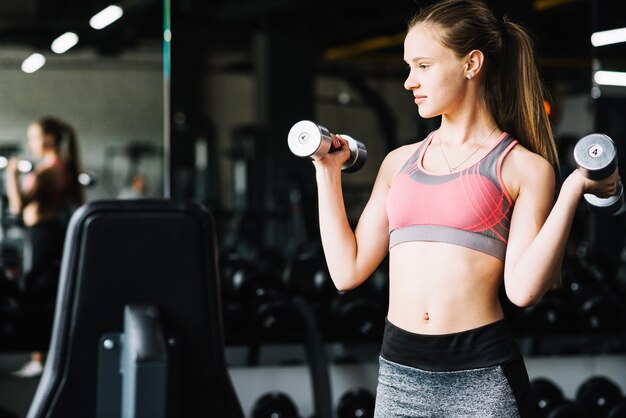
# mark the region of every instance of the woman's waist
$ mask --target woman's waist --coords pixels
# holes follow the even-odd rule
[[[437,335],[460,332],[470,329],[478,328],[487,324],[501,320],[504,316],[497,297],[477,303],[475,299],[454,303],[436,301],[411,303],[407,298],[390,296],[390,302],[387,316],[390,321],[401,328],[411,332],[429,335]]]
[[[503,260],[478,250],[451,243],[426,241],[404,242],[392,248],[389,254],[390,268],[392,273],[399,274],[414,275],[418,273],[422,275],[442,275],[449,276],[486,275],[501,276],[504,268]]]
[[[501,283],[501,275],[484,273],[450,274],[439,272],[421,272],[414,274],[400,273],[392,269],[390,273],[389,298],[389,318],[403,328],[429,334],[453,332],[477,327],[500,319],[503,315],[498,296]]]
[[[22,214],[23,221],[26,226],[31,226],[43,221],[62,220],[66,215],[67,207],[59,205],[43,205],[38,202],[31,202],[24,207]]]
[[[520,356],[519,348],[505,320],[501,319],[473,328],[457,332],[433,335],[416,333],[406,330],[395,324],[388,318],[386,322],[381,354],[387,360],[401,364],[433,371],[448,371],[487,367],[508,362]]]

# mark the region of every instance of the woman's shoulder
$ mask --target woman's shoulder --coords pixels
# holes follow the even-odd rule
[[[62,161],[58,160],[38,165],[35,169],[33,173],[40,183],[49,184],[61,182],[65,180],[66,173],[65,170],[65,166]]]
[[[382,169],[389,172],[393,173],[397,172],[404,163],[413,156],[420,146],[425,140],[420,141],[400,146],[389,152],[386,156],[382,164]]]
[[[517,195],[520,189],[526,187],[535,188],[540,184],[545,185],[554,183],[555,173],[551,164],[542,156],[517,143],[510,151],[506,157],[502,166],[502,176],[510,191],[512,195]]]
[[[415,153],[426,140],[427,139],[423,139],[416,142],[400,146],[394,149],[388,153],[385,159],[391,162],[404,162],[414,155]]]
[[[551,164],[542,156],[530,150],[518,142],[511,150],[507,156],[506,160],[508,165],[512,165],[517,167],[520,169],[530,171],[543,171],[548,170],[553,171]]]
[[[380,167],[379,173],[379,177],[384,180],[388,187],[390,187],[395,177],[402,167],[418,150],[423,141],[424,140],[404,145],[398,147],[389,152],[385,157]]]

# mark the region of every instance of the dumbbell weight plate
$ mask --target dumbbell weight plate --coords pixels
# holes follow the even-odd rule
[[[324,157],[330,150],[332,141],[331,134],[326,128],[308,120],[302,120],[293,125],[288,134],[288,146],[293,154],[300,157],[309,157],[314,160],[318,160]]]
[[[366,161],[367,157],[367,151],[363,143],[356,140],[350,136],[345,134],[340,134],[339,136],[347,141],[350,151],[350,156],[348,160],[342,165],[342,170],[349,173],[358,171],[362,168]]]
[[[272,418],[276,417],[283,418],[298,418],[299,415],[297,407],[292,399],[286,394],[282,392],[270,392],[261,396],[254,404],[251,414],[252,418]]]
[[[584,197],[585,200],[589,205],[590,210],[594,213],[599,214],[607,214],[605,215],[615,214],[619,209],[623,207],[624,203],[624,199],[623,188],[621,184],[619,184],[619,192],[617,195],[611,196],[608,198],[600,198],[595,195],[591,194],[585,194]]]
[[[615,169],[617,165],[617,153],[615,145],[611,138],[606,135],[594,133],[586,136],[579,140],[576,145],[574,151],[574,158],[579,169],[581,169],[586,177],[593,180],[599,180],[609,177]]]
[[[590,417],[602,417],[606,415],[612,403],[620,399],[622,395],[620,387],[612,380],[603,376],[597,375],[589,378],[580,385],[576,392],[576,404]]]

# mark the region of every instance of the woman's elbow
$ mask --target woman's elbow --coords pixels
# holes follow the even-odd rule
[[[333,274],[331,275],[333,283],[338,291],[343,292],[351,290],[359,286],[364,280],[359,279],[357,275],[348,273],[349,274]]]
[[[545,292],[523,291],[507,291],[506,294],[509,300],[515,305],[521,308],[526,308],[535,305],[540,301],[543,296]]]
[[[520,308],[526,308],[531,306],[535,304],[537,301],[529,297],[514,295],[507,293],[507,296],[510,301],[515,305]]]
[[[9,208],[9,211],[12,216],[17,216],[21,214],[22,210],[22,209],[20,205],[12,205],[10,204],[8,208]]]
[[[333,279],[336,289],[340,292],[346,292],[351,290],[357,287],[358,283],[355,282],[350,280],[337,280]]]

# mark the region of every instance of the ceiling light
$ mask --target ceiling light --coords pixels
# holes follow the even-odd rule
[[[591,41],[592,45],[596,47],[601,46],[618,43],[626,42],[626,28],[622,28],[618,29],[615,29],[598,32],[593,33],[591,36]]]
[[[626,72],[604,71],[598,71],[594,73],[594,80],[597,84],[601,85],[622,86],[626,86]]]
[[[26,58],[23,62],[21,68],[23,72],[28,73],[32,73],[36,71],[42,67],[45,63],[45,57],[38,53],[34,53]]]
[[[101,11],[92,17],[89,22],[90,26],[95,29],[101,29],[109,25],[120,18],[123,14],[123,10],[119,6],[111,5]]]
[[[71,32],[67,32],[55,39],[52,43],[51,47],[52,51],[58,54],[62,54],[74,46],[78,43],[78,37],[75,33]]]

